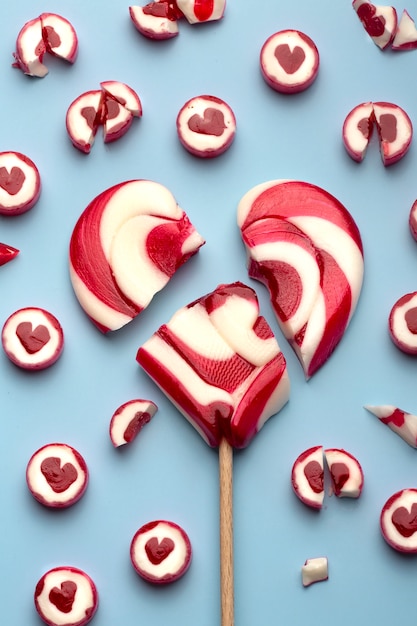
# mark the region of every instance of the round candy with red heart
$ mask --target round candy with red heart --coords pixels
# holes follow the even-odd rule
[[[40,196],[41,186],[40,174],[34,162],[29,158],[23,154],[13,151],[0,152],[0,214],[7,215],[16,215],[24,213],[34,206]]]
[[[65,508],[77,502],[86,491],[89,475],[87,464],[81,454],[71,446],[61,443],[51,443],[40,448],[33,454],[28,463],[26,471],[26,481],[29,489],[34,498],[43,505],[53,508]]]
[[[263,44],[260,55],[260,64],[262,76],[269,86],[279,92],[286,93],[296,93],[304,90],[312,84],[317,76],[319,68],[319,51],[311,38],[302,32],[290,29],[280,31],[270,36]]]
[[[42,576],[36,586],[34,596],[35,607],[41,619],[50,626],[83,626],[91,620],[98,607],[98,593],[94,582],[83,570],[70,566],[52,568]]]
[[[62,328],[58,320],[50,313],[42,308],[32,307],[26,307],[18,310],[9,316],[2,329],[2,345],[7,356],[14,364],[24,369],[33,370],[41,370],[55,363],[63,351],[64,343],[64,337]]]
[[[393,494],[386,502],[383,506],[380,517],[380,525],[382,534],[386,542],[392,547],[400,552],[413,553],[417,553],[417,489],[413,488],[401,490]]]
[[[149,582],[159,584],[174,582],[187,571],[191,563],[192,551],[190,540],[185,531],[178,525],[170,521],[159,520],[150,522],[144,525],[135,533],[130,546],[130,556],[134,568],[139,575]]]
[[[218,97],[207,95],[201,95],[188,100],[179,111],[176,122],[178,136],[183,146],[191,153],[196,156],[205,158],[218,156],[227,150],[233,141],[236,131],[236,121],[234,113],[228,104]]]

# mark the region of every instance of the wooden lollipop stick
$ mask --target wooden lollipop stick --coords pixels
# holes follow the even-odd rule
[[[220,564],[221,618],[221,626],[234,626],[234,579],[233,556],[233,449],[227,441],[223,438],[219,447],[219,472],[220,494]]]

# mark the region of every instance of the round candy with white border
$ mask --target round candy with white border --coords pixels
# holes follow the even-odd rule
[[[190,153],[203,158],[218,156],[228,149],[233,141],[236,131],[236,121],[234,113],[228,104],[218,97],[207,95],[201,95],[188,100],[179,111],[176,122],[178,135],[181,143]]]
[[[382,534],[387,543],[392,547],[400,552],[417,553],[417,489],[411,488],[409,489],[404,489],[395,493],[387,500],[382,509],[380,517],[380,525]]]
[[[40,448],[33,454],[28,463],[26,471],[26,479],[28,487],[33,497],[43,505],[53,508],[65,508],[77,502],[86,491],[89,475],[87,464],[81,454],[71,446],[61,443],[51,443]]]
[[[64,345],[64,337],[62,328],[57,318],[44,309],[36,307],[26,307],[18,310],[9,316],[2,329],[2,345],[7,356],[14,364],[24,369],[33,370],[40,370],[46,368],[55,363],[62,353]]]
[[[304,90],[312,84],[317,76],[319,68],[319,53],[315,44],[309,36],[297,30],[288,29],[273,34],[263,44],[260,55],[260,66],[263,77],[270,87],[280,92],[287,93],[296,93]]]
[[[157,520],[146,524],[135,533],[130,546],[130,556],[134,568],[140,576],[149,582],[158,584],[174,582],[188,570],[191,562],[192,550],[189,537],[181,527],[170,521]]]
[[[7,215],[16,215],[24,213],[34,206],[39,198],[41,189],[41,181],[39,172],[37,167],[33,161],[22,153],[11,151],[0,152],[0,214]]]
[[[41,577],[36,586],[34,596],[34,601],[37,612],[43,621],[50,626],[83,626],[91,620],[98,607],[98,593],[94,582],[83,570],[70,566],[52,568]]]
[[[389,315],[389,331],[391,339],[399,349],[408,354],[417,355],[417,292],[411,292],[400,297],[393,306]]]

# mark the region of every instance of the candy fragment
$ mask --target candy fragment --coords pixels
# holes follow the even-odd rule
[[[169,39],[178,35],[179,31],[177,21],[183,15],[177,7],[176,2],[169,0],[155,0],[143,6],[130,6],[129,11],[130,17],[137,30],[144,36],[151,39],[158,40]]]
[[[25,23],[18,35],[16,45],[16,50],[13,54],[15,60],[12,66],[22,70],[26,75],[42,78],[48,73],[48,69],[43,63],[45,52],[74,64],[78,50],[78,40],[76,32],[72,25],[65,17],[52,13],[42,13],[40,16]]]
[[[131,442],[137,435],[144,425],[148,423],[155,414],[158,408],[154,401],[138,399],[129,401],[121,405],[113,414],[110,423],[109,432],[111,440],[115,448]]]
[[[209,95],[201,95],[188,100],[179,111],[176,122],[178,136],[182,144],[188,151],[196,156],[206,158],[218,156],[228,149],[234,139],[236,130],[236,120],[233,112],[229,105],[219,98]]]
[[[156,584],[167,584],[175,581],[185,574],[191,564],[192,554],[192,548],[190,540],[183,528],[173,522],[164,520],[158,520],[147,523],[137,530],[131,542],[130,549],[130,556],[132,564],[137,573],[148,582]]]
[[[323,446],[314,446],[301,453],[294,462],[291,473],[291,482],[294,492],[303,503],[313,508],[318,509],[322,507],[324,499],[324,477]]]
[[[393,494],[385,503],[382,508],[380,516],[380,526],[383,538],[393,548],[401,552],[408,553],[417,553],[417,489],[413,488],[401,490]]]
[[[176,0],[176,4],[187,20],[191,24],[213,21],[219,20],[223,18],[226,6],[226,0]]]
[[[351,215],[337,199],[323,189],[308,183],[297,181],[274,180],[258,185],[245,194],[238,205],[237,219],[248,256],[248,271],[250,276],[264,283],[269,290],[272,305],[283,333],[295,351],[303,367],[307,379],[311,377],[328,359],[344,334],[356,307],[362,285],[363,273],[363,254],[360,233]]]
[[[27,465],[26,474],[27,485],[34,498],[43,505],[53,508],[65,508],[77,502],[84,494],[87,488],[89,475],[87,464],[79,452],[69,445],[61,443],[52,443],[44,446],[37,450],[31,457]]]
[[[309,36],[297,30],[284,30],[271,35],[262,46],[260,57],[260,66],[262,75],[267,84],[278,92],[287,93],[297,93],[306,89],[313,83],[317,76],[319,68],[319,53],[315,44]]]
[[[417,355],[417,292],[412,292],[402,296],[395,302],[389,314],[388,325],[390,337],[397,348],[406,353],[412,355]]]
[[[34,598],[35,607],[41,619],[49,626],[84,626],[92,619],[98,607],[98,593],[94,582],[83,570],[70,566],[52,568],[44,574],[38,582],[35,589]]]
[[[83,309],[102,332],[119,329],[137,316],[150,302],[155,294],[163,288],[181,265],[187,261],[205,243],[169,190],[160,184],[149,180],[132,180],[117,184],[98,195],[87,207],[78,220],[72,234],[70,244],[70,277],[76,295]]]
[[[0,152],[0,214],[7,215],[18,215],[27,211],[35,205],[39,198],[41,190],[41,181],[38,169],[33,161],[25,155],[19,152],[11,151]]]
[[[380,406],[365,405],[365,409],[376,416],[382,423],[386,425],[412,447],[417,448],[417,416],[409,413],[392,405],[378,405]]]
[[[344,121],[342,133],[343,140],[346,150],[353,160],[360,162],[364,159],[367,148],[374,129],[374,114],[372,102],[366,102],[356,106],[349,112]]]
[[[417,29],[414,21],[411,17],[407,10],[404,9],[398,24],[392,44],[392,50],[397,51],[417,49]]]
[[[352,5],[366,31],[376,45],[382,50],[386,48],[393,42],[397,27],[398,20],[396,8],[390,6],[376,5],[368,0],[353,0]]]
[[[412,235],[415,240],[417,241],[417,200],[415,200],[412,205],[410,210],[409,217],[409,228]]]
[[[343,497],[358,498],[361,494],[363,487],[364,478],[362,469],[360,464],[354,456],[342,449],[330,448],[324,451],[326,462],[328,467],[331,480],[333,493],[338,497]]]
[[[20,251],[17,249],[13,247],[3,243],[0,243],[0,266],[1,266],[7,263],[12,260],[18,255]]]
[[[2,329],[2,345],[7,356],[14,364],[24,369],[33,370],[40,370],[51,366],[61,355],[64,345],[64,337],[62,328],[58,320],[52,314],[45,310],[37,307],[26,307],[18,310],[9,316]]]
[[[177,311],[168,323],[161,326],[137,351],[137,361],[188,420],[211,447],[218,447],[223,437],[235,448],[245,448],[268,419],[282,408],[289,399],[289,382],[285,359],[266,320],[259,316],[259,306],[255,291],[239,282],[221,286]]]
[[[306,587],[314,583],[327,580],[328,578],[328,559],[325,557],[315,557],[317,558],[307,559],[301,569],[302,575],[302,583],[304,587]]]

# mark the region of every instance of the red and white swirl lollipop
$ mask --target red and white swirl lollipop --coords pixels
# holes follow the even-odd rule
[[[247,250],[249,275],[265,284],[269,290],[272,305],[283,333],[295,351],[304,369],[306,378],[311,377],[326,361],[342,338],[356,307],[363,281],[363,253],[360,233],[350,213],[335,197],[319,187],[305,182],[296,181],[274,180],[258,185],[245,194],[238,205],[238,224]]]
[[[390,311],[388,323],[389,333],[394,344],[402,351],[411,355],[417,355],[417,292],[411,292],[400,297],[395,303]]]
[[[34,596],[35,607],[41,619],[49,626],[85,626],[93,617],[98,607],[98,594],[96,586],[92,579],[83,571],[70,565],[51,569],[41,577],[36,586]]]
[[[417,553],[417,489],[413,488],[408,488],[394,493],[386,502],[383,506],[380,516],[380,526],[382,534],[386,542],[393,548],[401,552],[408,553]]]
[[[27,156],[19,152],[11,151],[0,152],[0,214],[7,215],[18,215],[27,211],[35,205],[39,198],[41,190],[41,181],[38,169],[34,162]]]
[[[286,93],[297,93],[306,89],[313,83],[317,76],[319,68],[319,53],[315,44],[309,36],[297,30],[284,30],[271,35],[262,46],[260,57],[260,66],[262,75],[269,86],[279,92]]]
[[[204,244],[204,240],[196,230],[169,190],[161,184],[147,180],[132,180],[120,183],[104,191],[91,201],[78,220],[73,231],[70,243],[70,276],[75,293],[83,309],[100,330],[104,332],[120,328],[139,314],[150,302],[155,294],[163,288],[181,265]]]

